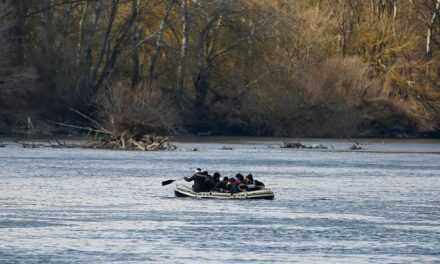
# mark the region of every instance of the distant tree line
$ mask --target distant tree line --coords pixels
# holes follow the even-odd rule
[[[72,123],[79,121],[95,123],[115,131],[137,131],[176,134],[208,132],[230,135],[325,136],[341,137],[370,136],[435,135],[440,129],[440,0],[202,0],[0,0],[0,122],[12,126],[28,115],[35,119]],[[91,118],[85,120],[78,112]]]

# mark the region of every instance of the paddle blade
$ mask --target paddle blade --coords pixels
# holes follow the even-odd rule
[[[176,181],[174,180],[167,180],[162,182],[162,186],[168,185]]]

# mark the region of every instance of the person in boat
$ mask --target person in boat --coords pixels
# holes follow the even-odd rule
[[[194,183],[192,186],[193,191],[196,192],[208,192],[210,191],[212,187],[211,180],[207,171],[196,170],[196,172],[190,177],[184,177],[184,180],[188,182],[194,181]]]
[[[227,187],[228,192],[235,193],[240,192],[240,187],[239,189],[238,181],[234,178],[229,178],[228,184]]]
[[[237,173],[235,177],[236,179],[236,183],[240,191],[245,191],[246,189],[246,185],[244,176],[240,173],[238,173],[238,175]]]
[[[265,185],[263,182],[256,180],[254,180],[254,183],[258,189],[262,189],[266,186]]]
[[[256,185],[255,184],[253,177],[253,175],[251,174],[249,174],[245,177],[244,182],[246,186],[246,190],[249,191],[253,191],[258,189]]]
[[[251,174],[249,174],[245,177],[244,182],[248,185],[254,184],[254,182],[253,175]]]
[[[244,177],[241,173],[237,173],[239,174],[236,174],[235,178],[237,182],[237,184],[240,184],[244,182]]]
[[[223,179],[216,184],[214,188],[214,191],[219,192],[227,192],[228,190],[228,184],[229,178],[227,177],[223,177]]]
[[[221,175],[219,174],[221,173],[215,172],[212,177],[212,190],[217,190],[220,183],[221,182],[220,179]]]
[[[215,172],[212,177],[213,180],[215,184],[218,184],[220,182],[220,178],[221,176],[219,172]]]
[[[244,182],[246,186],[246,190],[249,191],[253,191],[263,189],[265,188],[265,184],[263,182],[256,180],[253,179],[253,175],[249,173],[246,177],[245,176]]]
[[[213,175],[211,175],[207,172],[209,171],[203,171],[202,173],[206,178],[206,183],[208,191],[212,191],[214,189],[216,182],[215,177],[218,177]]]

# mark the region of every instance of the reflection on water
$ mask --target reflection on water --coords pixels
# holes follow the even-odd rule
[[[269,140],[241,142],[222,139],[213,143],[179,143],[179,151],[154,153],[69,149],[22,149],[10,145],[0,150],[0,263],[280,263],[440,263],[440,155],[427,153],[440,151],[440,144],[434,141],[368,141],[363,143],[371,153],[302,151],[277,148],[279,142]],[[196,167],[208,168],[229,176],[239,171],[243,173],[251,172],[274,190],[277,199],[271,201],[223,201],[178,199],[173,197],[173,185],[161,187],[160,182],[167,179],[180,179]],[[345,150],[351,143],[343,141],[323,141],[337,150]],[[233,150],[221,150],[223,146],[233,147]],[[201,151],[191,152],[192,147],[196,147]],[[407,152],[420,152],[426,154],[412,154]],[[402,154],[381,153],[390,151]]]

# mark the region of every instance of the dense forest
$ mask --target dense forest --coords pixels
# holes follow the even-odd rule
[[[184,134],[332,137],[373,137],[439,136],[440,129],[440,0],[0,0],[0,129],[3,134],[23,129],[60,132],[55,124],[67,124],[131,133],[142,132],[177,135]]]

